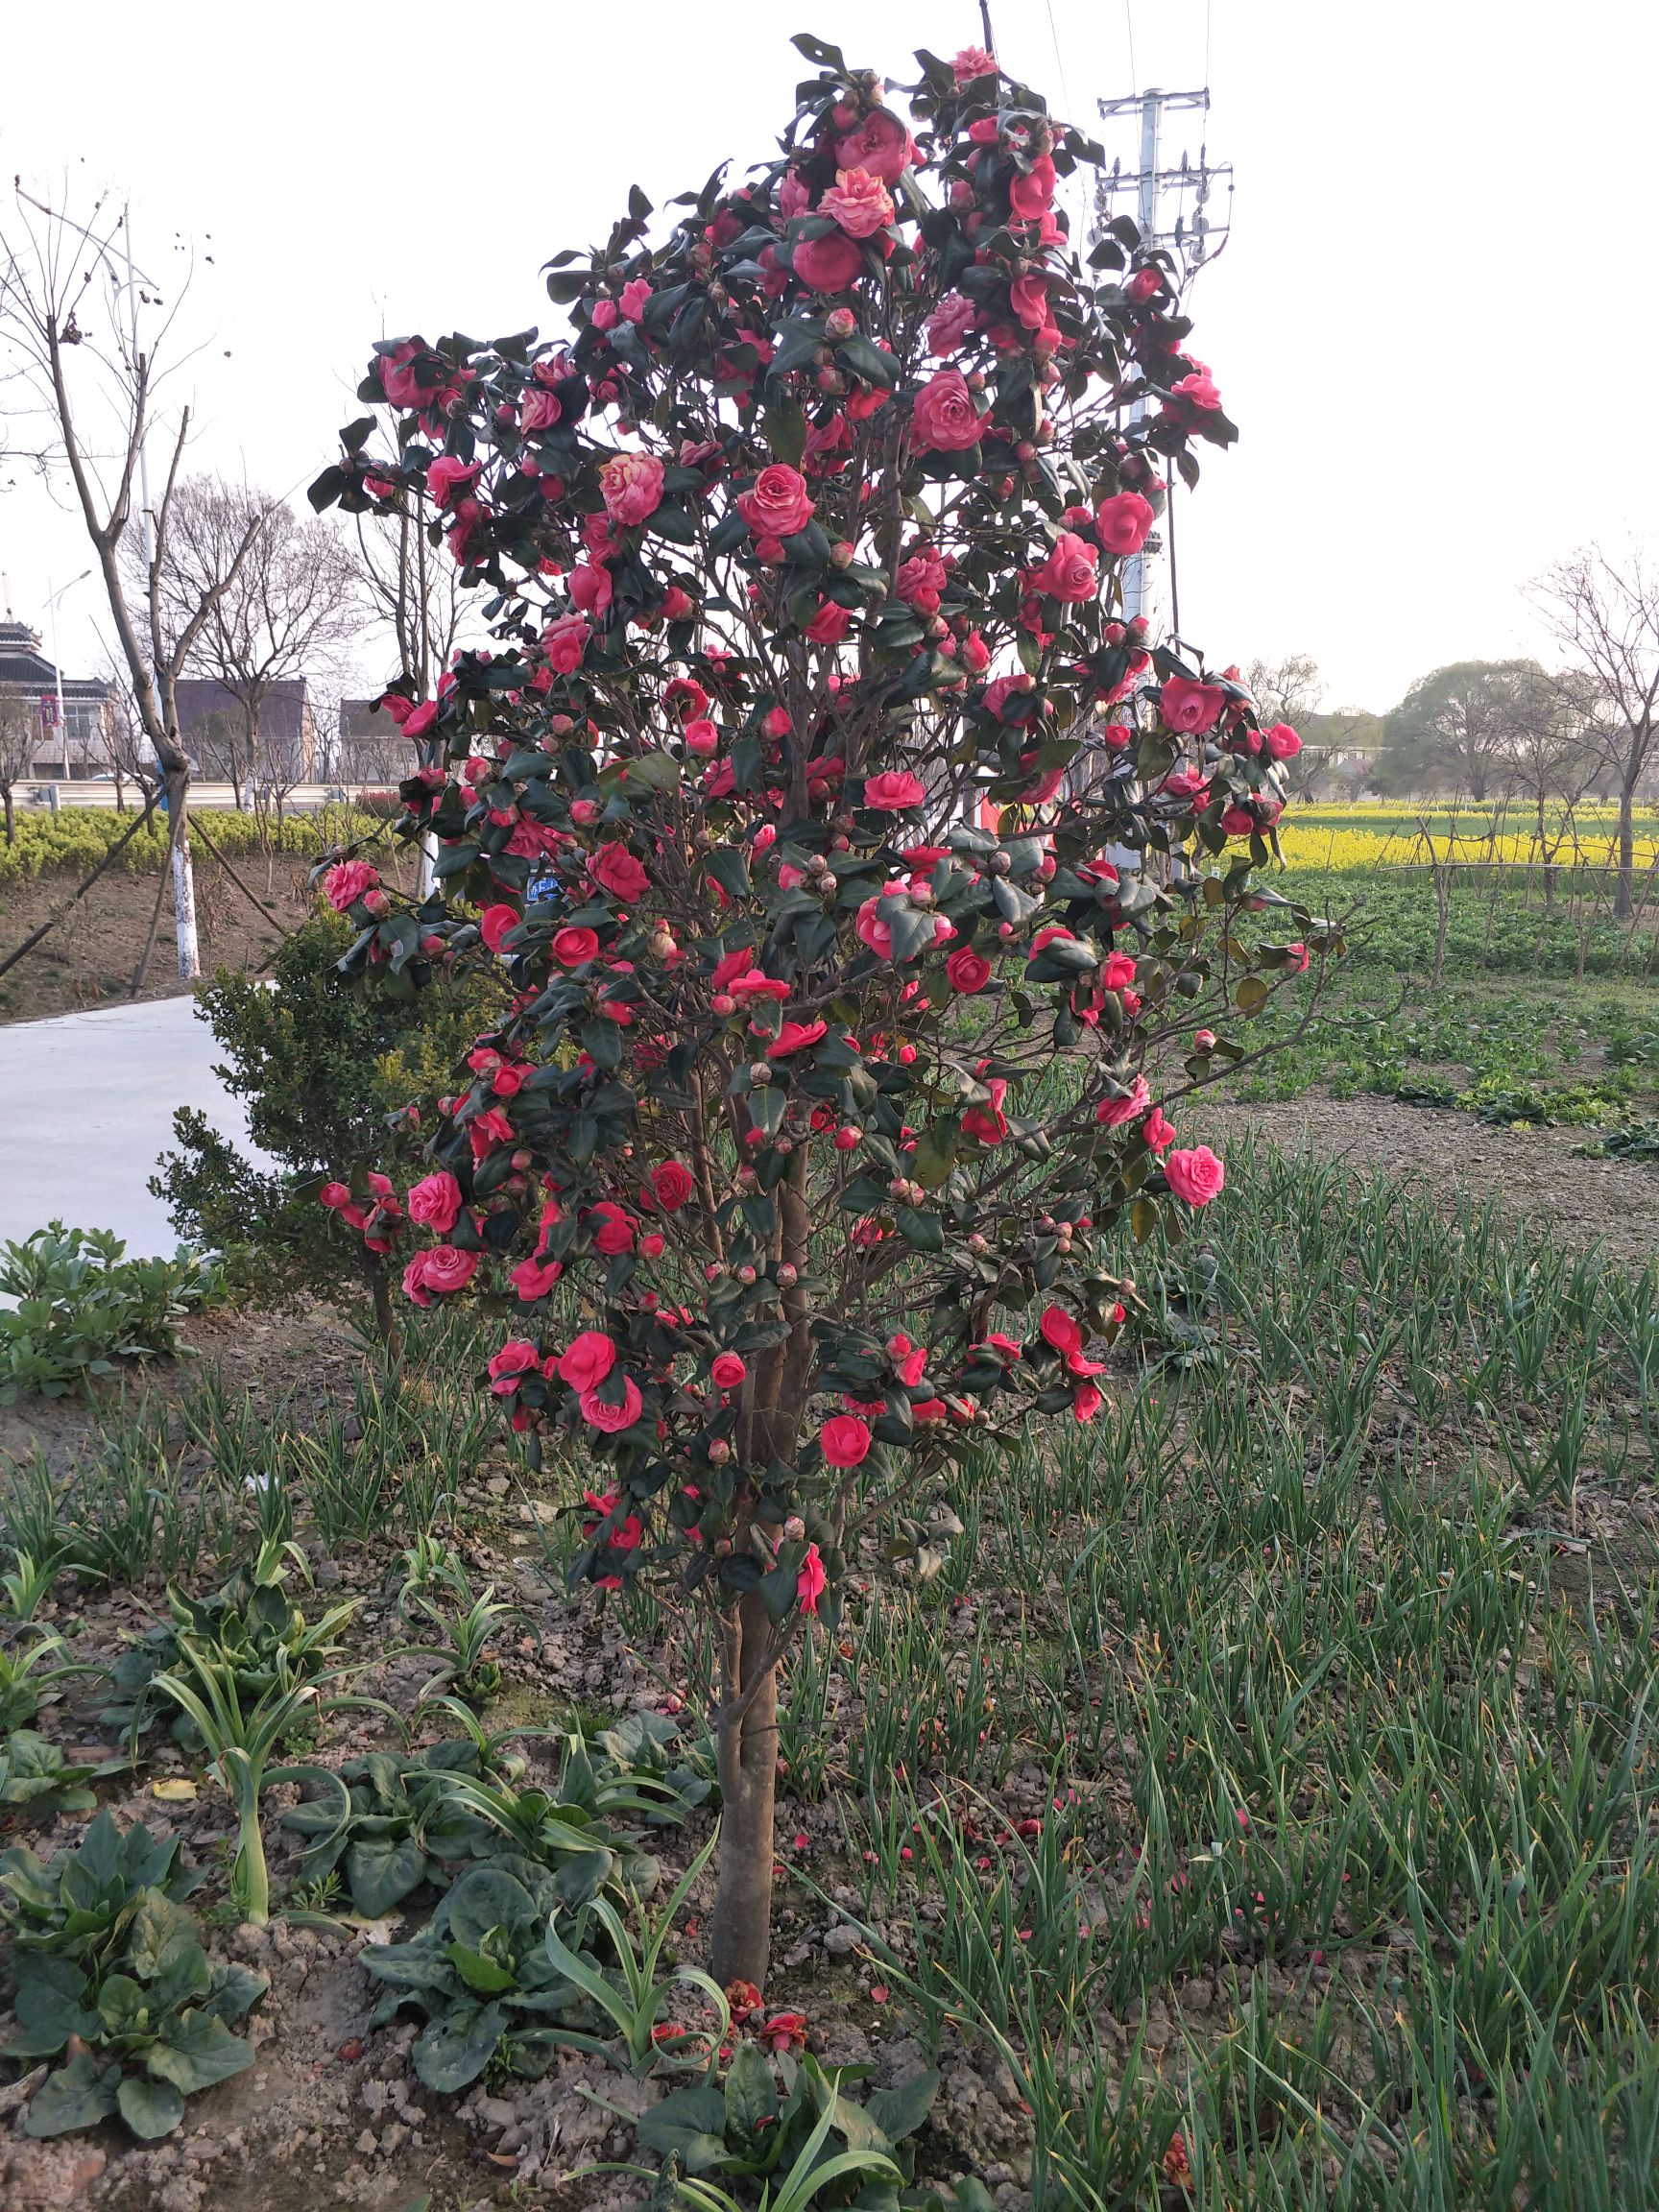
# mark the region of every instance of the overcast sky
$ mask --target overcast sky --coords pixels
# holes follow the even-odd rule
[[[1219,661],[1310,651],[1327,675],[1330,703],[1386,708],[1414,676],[1447,660],[1537,650],[1521,587],[1553,558],[1587,539],[1659,528],[1651,100],[1659,63],[1659,15],[1647,0],[1580,0],[1569,11],[1531,0],[993,0],[1002,61],[1087,127],[1102,95],[1210,82],[1210,155],[1237,165],[1233,241],[1194,288],[1195,340],[1242,435],[1180,511],[1183,628]],[[979,34],[974,0],[624,0],[617,7],[497,9],[405,0],[393,12],[292,0],[276,9],[84,0],[9,14],[0,171],[84,201],[105,182],[131,197],[138,258],[165,285],[181,266],[175,240],[195,240],[199,264],[182,321],[203,348],[179,388],[198,405],[193,464],[297,494],[330,454],[371,340],[382,334],[554,326],[538,268],[556,249],[599,236],[636,180],[660,203],[733,153],[741,164],[767,152],[803,70],[787,35],[811,29],[902,83],[918,43],[948,53]],[[83,538],[22,466],[0,464],[0,562],[16,613],[36,621],[44,592],[88,565]],[[97,654],[95,579],[60,602],[61,657],[74,674]],[[1198,127],[1175,118],[1165,154],[1197,149]]]

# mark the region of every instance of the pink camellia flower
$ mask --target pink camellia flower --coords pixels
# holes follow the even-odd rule
[[[599,941],[595,931],[586,926],[566,926],[556,932],[550,946],[552,956],[562,966],[572,970],[596,958],[599,949]]]
[[[1276,760],[1285,760],[1295,757],[1302,749],[1302,740],[1294,728],[1283,723],[1276,723],[1262,733],[1263,745],[1270,757]]]
[[[748,1008],[761,1001],[784,1002],[789,996],[791,987],[786,980],[767,976],[757,969],[733,977],[729,986],[732,997],[743,1007]]]
[[[600,565],[584,563],[573,570],[570,577],[570,595],[575,606],[585,614],[603,614],[611,606],[613,595],[613,585],[608,568]]]
[[[460,1290],[471,1280],[479,1265],[479,1256],[476,1252],[463,1251],[440,1242],[422,1254],[422,1282],[427,1289],[445,1294]]]
[[[594,1389],[609,1376],[616,1361],[617,1349],[613,1340],[604,1332],[590,1330],[579,1334],[557,1362],[556,1372],[560,1380],[580,1394]]]
[[[412,740],[419,740],[426,736],[436,724],[439,711],[438,701],[427,701],[415,706],[402,719],[401,727],[404,736]]]
[[[630,452],[618,454],[601,466],[599,475],[602,497],[608,514],[620,527],[634,527],[645,521],[661,504],[665,471],[663,463],[653,455]]]
[[[952,59],[952,69],[956,84],[960,86],[986,75],[997,73],[998,65],[995,56],[983,47],[968,46],[958,51]]]
[[[376,868],[365,860],[351,860],[338,863],[329,869],[323,878],[322,888],[325,896],[335,911],[343,913],[379,884],[380,879]]]
[[[641,322],[646,304],[652,296],[653,288],[647,279],[638,276],[624,284],[618,302],[620,317],[637,325]]]
[[[803,1612],[809,1615],[816,1615],[819,1599],[827,1586],[828,1578],[816,1542],[807,1545],[797,1579],[797,1600]]]
[[[480,935],[491,951],[500,953],[506,937],[519,925],[521,917],[517,909],[503,902],[487,905],[479,919]]]
[[[1123,285],[1124,298],[1133,305],[1142,306],[1155,298],[1164,287],[1165,279],[1162,272],[1154,266],[1146,265],[1136,270]]]
[[[1144,1076],[1137,1075],[1129,1092],[1121,1096],[1103,1099],[1096,1110],[1095,1118],[1100,1126],[1117,1127],[1141,1117],[1150,1105],[1149,1087]]]
[[[1206,1027],[1194,1031],[1193,1046],[1196,1053],[1207,1054],[1214,1051],[1217,1041],[1215,1032]]]
[[[1137,967],[1134,959],[1125,954],[1114,952],[1107,959],[1100,972],[1100,980],[1105,988],[1116,992],[1133,986],[1136,978]]]
[[[938,612],[942,594],[949,581],[949,573],[942,560],[926,548],[902,563],[895,578],[895,592],[898,597],[921,613],[930,615]]]
[[[815,212],[832,219],[848,236],[861,240],[893,224],[896,211],[894,202],[883,181],[864,167],[839,171],[835,184],[822,194]]]
[[[498,1396],[508,1396],[516,1392],[524,1374],[539,1368],[541,1361],[536,1346],[527,1340],[517,1339],[509,1341],[489,1359],[488,1366],[493,1393]]]
[[[790,1021],[783,1023],[778,1037],[767,1047],[767,1058],[773,1060],[788,1057],[816,1044],[828,1033],[828,1022],[819,1020],[805,1022]]]
[[[598,847],[589,859],[589,871],[595,881],[616,898],[632,902],[641,898],[649,888],[650,879],[642,864],[619,842]]]
[[[946,356],[958,351],[966,339],[975,326],[978,318],[974,303],[958,291],[944,296],[930,317],[926,326],[927,349],[936,356]]]
[[[910,133],[902,121],[886,109],[875,109],[854,132],[837,140],[833,151],[838,170],[863,169],[886,184],[892,184],[916,156]]]
[[[1075,1419],[1080,1423],[1086,1423],[1093,1420],[1098,1412],[1103,1403],[1103,1395],[1098,1386],[1091,1381],[1085,1381],[1079,1383],[1073,1394],[1072,1409]]]
[[[713,721],[706,717],[696,717],[684,724],[683,735],[687,751],[697,757],[707,758],[712,757],[718,749],[718,731]]]
[[[736,495],[736,509],[755,535],[783,539],[803,532],[816,511],[804,477],[793,466],[775,462],[760,470],[752,488]]]
[[[926,789],[920,779],[906,771],[887,771],[867,779],[864,787],[862,805],[866,809],[879,811],[908,811],[922,805],[926,797]]]
[[[1149,501],[1138,493],[1129,491],[1104,500],[1095,512],[1095,527],[1102,545],[1108,553],[1117,556],[1131,556],[1141,551],[1155,522],[1155,513]]]
[[[828,1418],[820,1429],[820,1442],[825,1459],[832,1466],[848,1470],[862,1463],[871,1449],[871,1433],[866,1424],[855,1416],[843,1414]]]
[[[526,1304],[546,1296],[563,1276],[563,1263],[556,1260],[544,1262],[526,1257],[511,1271],[510,1278],[518,1298]]]
[[[442,455],[433,461],[427,471],[426,484],[428,494],[439,507],[445,506],[458,492],[475,481],[481,472],[481,465],[465,463],[453,456]]]
[[[1193,373],[1183,378],[1171,387],[1173,396],[1192,406],[1207,412],[1218,411],[1222,404],[1217,387],[1208,373]]]
[[[1033,162],[1028,172],[1015,174],[1009,180],[1009,197],[1011,212],[1017,220],[1039,220],[1051,207],[1056,184],[1056,173],[1051,156],[1043,154]]]
[[[649,1184],[657,1204],[665,1212],[679,1211],[694,1193],[695,1184],[690,1171],[679,1161],[670,1159],[656,1166],[649,1172]]]
[[[942,369],[915,393],[912,408],[912,439],[920,450],[963,451],[978,444],[984,428],[964,375],[958,369]]]
[[[1072,532],[1061,532],[1046,561],[1025,578],[1029,589],[1067,603],[1080,602],[1094,596],[1098,587],[1096,548]]]
[[[1225,694],[1220,687],[1183,677],[1172,677],[1166,682],[1160,692],[1160,708],[1166,724],[1172,730],[1185,734],[1205,733],[1214,728],[1225,704]]]
[[[1227,836],[1241,836],[1253,834],[1258,827],[1256,818],[1249,808],[1236,804],[1230,804],[1223,809],[1220,819],[1220,827]]]
[[[1161,1108],[1154,1107],[1142,1123],[1142,1135],[1149,1149],[1158,1152],[1165,1150],[1173,1142],[1175,1135],[1174,1127],[1164,1115]]]
[[[1220,1193],[1225,1184],[1224,1163],[1208,1147],[1201,1145],[1191,1149],[1171,1151],[1166,1163],[1165,1172],[1171,1191],[1179,1198],[1196,1207],[1206,1205]]]
[[[717,1354],[711,1364],[711,1379],[717,1386],[724,1390],[732,1390],[740,1386],[747,1377],[747,1366],[741,1357],[731,1351]]]
[[[991,962],[969,947],[964,947],[948,956],[946,963],[946,972],[953,989],[965,995],[972,995],[981,991],[990,980],[992,974]]]
[[[1286,944],[1286,950],[1289,957],[1289,970],[1293,973],[1305,973],[1310,965],[1310,957],[1307,946],[1301,941],[1294,941]]]
[[[348,1185],[334,1180],[324,1184],[318,1195],[320,1204],[328,1210],[341,1211],[350,1206],[352,1202],[350,1190]]]
[[[409,1188],[406,1203],[408,1217],[413,1222],[432,1229],[440,1235],[447,1235],[458,1217],[463,1201],[461,1187],[454,1175],[446,1171],[439,1171],[425,1177]]]
[[[798,238],[791,252],[792,269],[798,279],[818,293],[830,296],[845,291],[864,270],[864,258],[858,241],[838,230],[817,239]]]
[[[554,618],[541,633],[541,645],[556,674],[570,675],[582,662],[590,635],[589,626],[585,616],[576,612]]]
[[[520,403],[519,421],[521,430],[528,435],[556,426],[562,418],[563,408],[559,397],[551,390],[539,386],[526,391]]]
[[[585,1422],[606,1433],[617,1433],[635,1425],[642,1409],[642,1395],[637,1385],[631,1377],[624,1375],[622,1379],[623,1397],[620,1404],[608,1403],[595,1388],[582,1392],[577,1402]]]
[[[811,641],[823,644],[840,643],[852,628],[852,612],[833,600],[825,599],[811,622],[806,625],[804,635]]]

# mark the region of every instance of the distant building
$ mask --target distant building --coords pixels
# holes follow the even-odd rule
[[[305,678],[276,679],[264,693],[259,708],[259,760],[249,761],[248,712],[242,701],[217,678],[180,677],[176,687],[180,735],[194,769],[205,778],[228,781],[273,777],[288,784],[311,780],[316,766],[316,734]]]
[[[341,703],[339,734],[334,772],[341,783],[395,785],[415,771],[416,754],[414,746],[375,699],[344,699]]]
[[[36,733],[28,773],[36,778],[68,780],[94,776],[109,767],[109,685],[99,679],[64,677],[62,681],[62,727],[59,717],[58,668],[41,651],[41,636],[8,613],[0,623],[0,698],[23,702]]]

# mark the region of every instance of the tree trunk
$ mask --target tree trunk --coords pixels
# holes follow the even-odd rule
[[[187,980],[197,979],[202,974],[195,904],[194,883],[187,823],[189,770],[187,765],[167,770],[163,779],[169,812],[171,861],[179,975]]]
[[[774,1805],[778,1746],[778,1669],[772,1664],[757,1688],[756,1679],[774,1631],[758,1591],[745,1594],[739,1603],[727,1671],[726,1700],[717,1720],[717,1764],[723,1802],[720,1838],[718,1890],[711,1924],[711,1965],[714,1978],[724,1988],[739,1979],[763,1989],[768,1968],[774,1857]],[[752,1688],[755,1694],[737,1718],[731,1711]]]
[[[1619,822],[1619,872],[1615,909],[1617,919],[1628,919],[1633,909],[1633,816],[1634,780],[1627,779],[1621,785]]]
[[[3,795],[5,830],[6,841],[9,845],[15,843],[14,799],[11,784],[7,783]]]
[[[372,1257],[369,1268],[369,1281],[375,1329],[389,1360],[396,1362],[401,1356],[401,1338],[391,1293],[390,1280],[383,1261],[376,1255]]]

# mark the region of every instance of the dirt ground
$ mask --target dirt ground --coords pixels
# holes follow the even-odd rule
[[[126,874],[118,865],[107,874],[41,944],[0,979],[0,1022],[45,1018],[127,999],[155,907],[157,873]],[[231,879],[225,867],[204,850],[197,854],[195,872],[198,923],[204,966],[258,971],[308,908],[307,861],[291,855],[239,855],[231,864],[258,905]],[[0,888],[0,958],[66,903],[81,879],[77,874],[56,870],[27,882]],[[140,999],[172,997],[189,988],[176,974],[171,892],[164,894],[156,942]]]
[[[1232,1131],[1250,1129],[1289,1149],[1345,1161],[1359,1174],[1380,1173],[1431,1187],[1450,1197],[1460,1189],[1480,1205],[1492,1200],[1507,1217],[1546,1223],[1556,1238],[1581,1250],[1599,1244],[1610,1261],[1638,1274],[1659,1256],[1659,1165],[1575,1157],[1587,1133],[1571,1128],[1498,1127],[1457,1111],[1415,1107],[1378,1095],[1339,1100],[1312,1094],[1266,1106],[1206,1105],[1201,1118],[1218,1150]]]

